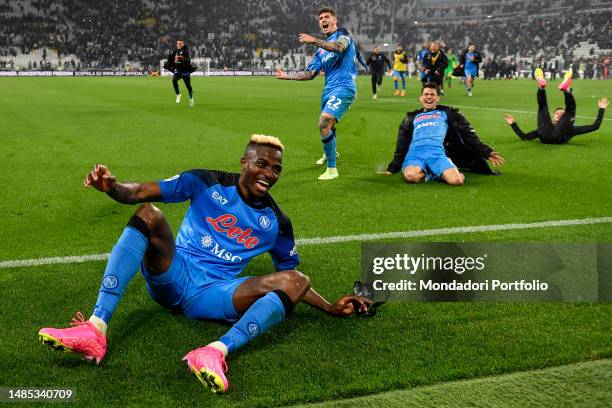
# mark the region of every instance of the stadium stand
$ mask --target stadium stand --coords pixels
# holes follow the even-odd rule
[[[101,2],[93,0],[14,0],[0,4],[0,69],[57,70],[114,69],[157,69],[177,38],[183,37],[191,47],[193,58],[207,58],[212,69],[270,69],[279,64],[288,70],[304,67],[313,49],[297,43],[297,32],[319,33],[314,8],[310,14],[302,11],[312,9],[312,3],[304,0],[238,0],[228,3],[216,1],[138,0],[127,2],[112,0]],[[367,52],[378,44],[402,42],[413,56],[424,40],[440,39],[455,50],[463,49],[471,40],[498,65],[515,63],[524,69],[529,69],[541,60],[555,60],[559,71],[574,63],[593,66],[595,79],[609,63],[609,57],[612,52],[612,2],[604,0],[543,0],[536,3],[520,0],[475,0],[467,1],[447,0],[434,3],[424,0],[376,0],[365,2],[357,0],[339,0],[327,2],[337,9],[341,24],[352,31],[362,51]]]

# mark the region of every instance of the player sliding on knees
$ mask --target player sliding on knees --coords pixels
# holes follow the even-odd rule
[[[598,100],[598,114],[596,120],[592,125],[577,126],[574,125],[576,106],[571,87],[573,73],[571,69],[566,72],[563,80],[558,88],[564,93],[565,103],[565,109],[560,107],[555,109],[552,119],[548,108],[545,88],[547,84],[544,74],[540,67],[535,70],[534,76],[538,84],[537,98],[538,106],[538,129],[525,133],[520,129],[513,116],[508,114],[504,115],[506,121],[512,128],[515,133],[523,140],[529,140],[539,138],[540,142],[546,144],[562,144],[566,143],[575,136],[592,132],[597,130],[600,126],[606,109],[609,103],[608,99],[604,97]]]
[[[317,165],[327,163],[327,169],[318,179],[325,180],[335,179],[339,176],[336,166],[336,130],[335,125],[350,107],[354,100],[356,91],[355,79],[357,74],[355,42],[348,31],[337,27],[337,20],[335,11],[331,8],[326,7],[319,10],[319,26],[327,37],[325,41],[306,34],[300,34],[298,39],[301,43],[317,45],[318,47],[312,60],[304,72],[288,74],[279,68],[276,73],[277,78],[283,80],[312,80],[323,70],[325,74],[325,85],[323,91],[321,103],[321,114],[319,120],[319,129],[324,152],[323,157],[317,161]]]
[[[489,146],[481,142],[472,126],[457,110],[449,106],[439,105],[438,86],[433,83],[425,83],[419,99],[422,109],[407,113],[399,128],[394,158],[382,174],[389,175],[397,172],[401,169],[405,180],[409,183],[418,183],[434,180],[440,180],[450,185],[463,186],[465,177],[458,169],[458,165],[471,171],[484,174],[493,174],[485,160],[489,160],[495,167],[504,164],[504,159]]]
[[[88,360],[94,360],[99,364],[106,352],[106,336],[107,326],[128,285],[140,267],[150,295],[161,306],[192,319],[212,319],[229,321],[234,325],[216,341],[187,353],[184,359],[200,381],[214,392],[224,392],[228,390],[226,355],[237,350],[291,315],[294,306],[301,301],[335,316],[347,316],[358,310],[365,311],[370,301],[358,296],[344,296],[334,304],[330,304],[312,288],[308,277],[296,270],[299,261],[290,220],[283,214],[268,192],[281,176],[283,145],[276,137],[253,134],[240,161],[241,173],[237,174],[206,170],[190,170],[162,181],[146,183],[119,183],[106,166],[98,165],[85,177],[84,187],[93,187],[123,204],[141,204],[130,219],[110,255],[91,317],[86,322],[79,311],[71,329],[44,328],[38,333],[42,340],[54,348],[75,353]],[[191,202],[175,241],[168,222],[160,209],[148,202],[179,203],[187,200]],[[265,252],[269,252],[277,272],[255,277],[238,277],[251,259]]]

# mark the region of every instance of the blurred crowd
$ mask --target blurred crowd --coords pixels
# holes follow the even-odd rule
[[[316,12],[312,2],[304,0],[234,0],[230,2],[215,0],[106,0],[15,0],[0,3],[0,68],[11,68],[11,61],[21,55],[30,55],[37,50],[43,50],[37,60],[28,62],[33,69],[61,67],[65,69],[124,69],[128,66],[154,70],[171,50],[176,39],[183,38],[191,48],[192,58],[208,58],[211,68],[230,69],[271,67],[276,64],[292,67],[303,67],[314,49],[298,44],[297,33],[304,32],[319,35]],[[441,39],[449,46],[462,50],[471,41],[490,58],[493,66],[520,64],[526,57],[533,62],[555,59],[557,64],[584,64],[585,69],[592,64],[595,77],[597,64],[603,63],[612,48],[611,16],[612,7],[603,0],[543,0],[537,3],[516,0],[459,2],[450,0],[433,3],[425,0],[338,0],[326,2],[337,9],[340,25],[349,28],[366,51],[383,42],[402,42],[414,56],[423,41]],[[53,61],[48,54],[47,49],[54,55]]]

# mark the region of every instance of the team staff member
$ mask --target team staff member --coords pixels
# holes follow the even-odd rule
[[[173,71],[174,74],[172,82],[174,90],[176,94],[176,104],[180,103],[181,99],[181,94],[178,85],[178,81],[182,79],[189,93],[189,103],[190,107],[194,106],[193,90],[190,81],[190,75],[195,69],[192,65],[189,51],[183,40],[178,40],[176,43],[176,49],[169,55],[168,60],[164,66],[167,70]]]
[[[598,100],[598,112],[596,120],[592,125],[576,126],[574,125],[576,106],[572,91],[570,87],[572,82],[572,69],[568,70],[565,74],[564,80],[558,88],[563,92],[565,100],[565,109],[560,107],[555,109],[552,119],[548,108],[545,88],[547,84],[542,69],[538,68],[535,72],[535,78],[538,83],[537,101],[538,103],[538,129],[525,133],[520,129],[513,116],[508,114],[504,115],[506,121],[512,128],[515,133],[523,140],[529,140],[539,138],[540,142],[546,144],[562,144],[567,143],[573,136],[589,133],[595,131],[600,127],[605,111],[608,105],[608,99],[604,97]]]
[[[371,76],[372,85],[373,99],[377,99],[377,85],[380,87],[382,84],[383,78],[386,71],[385,65],[391,70],[391,64],[386,54],[382,53],[380,47],[376,46],[372,55],[367,59],[366,63],[369,69]]]
[[[436,84],[440,90],[442,89],[445,70],[448,64],[448,59],[440,47],[440,43],[437,41],[433,41],[430,46],[430,50],[426,55],[423,62],[424,68],[424,76],[422,80],[423,84],[430,83]],[[442,96],[444,91],[439,91]]]

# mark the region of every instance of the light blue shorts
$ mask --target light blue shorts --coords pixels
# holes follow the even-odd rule
[[[402,166],[402,171],[405,167],[412,166],[416,166],[421,168],[426,174],[430,176],[429,178],[440,178],[445,171],[452,168],[457,168],[454,164],[446,155],[443,149],[411,149],[406,156]]]
[[[251,277],[243,277],[224,280],[214,278],[195,284],[191,278],[190,274],[206,274],[207,272],[196,266],[183,252],[175,250],[174,257],[168,270],[162,274],[157,276],[150,275],[142,262],[141,268],[150,296],[158,303],[165,308],[183,313],[187,317],[191,319],[201,319],[222,320],[232,322],[237,321],[240,317],[233,305],[233,295],[238,286]]]
[[[342,116],[346,113],[352,104],[355,98],[355,93],[351,90],[343,88],[337,88],[324,91],[321,102],[321,112],[326,113],[334,117],[338,122]]]
[[[476,78],[477,76],[477,70],[475,69],[465,69],[465,76],[468,77]]]

